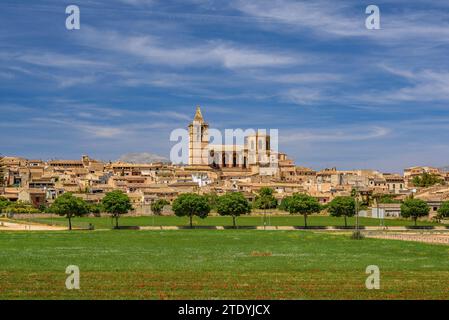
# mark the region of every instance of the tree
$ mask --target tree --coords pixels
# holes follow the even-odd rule
[[[159,199],[155,201],[151,204],[151,211],[152,211],[154,215],[159,215],[161,214],[164,207],[170,203],[167,200],[163,199]]]
[[[60,216],[64,216],[68,219],[69,223],[69,230],[72,230],[72,226],[71,219],[74,217],[79,217],[84,215],[89,212],[87,203],[83,199],[75,197],[72,193],[65,193],[58,197],[50,207],[50,211]]]
[[[351,217],[355,215],[355,201],[353,197],[347,196],[340,196],[336,197],[329,203],[327,208],[330,215],[335,217],[339,217],[343,216],[344,218],[345,223],[345,227],[347,227],[347,217]]]
[[[214,192],[210,192],[212,193],[205,194],[204,196],[207,200],[211,209],[212,210],[216,210],[218,203],[218,195]]]
[[[416,187],[428,187],[432,186],[436,184],[443,184],[444,180],[442,178],[435,174],[430,174],[426,172],[427,173],[424,173],[419,176],[414,177],[412,180],[413,185]]]
[[[449,201],[444,201],[446,202],[443,202],[438,210],[438,219],[440,219],[449,218]]]
[[[277,207],[277,200],[273,195],[274,192],[272,188],[264,187],[260,189],[259,193],[254,202],[254,207],[258,209],[264,209],[262,210],[272,209]]]
[[[0,196],[0,214],[2,211],[3,210],[10,205],[10,201],[7,198],[3,197]]]
[[[291,196],[287,201],[288,205],[287,207],[290,214],[300,214],[304,216],[304,222],[307,229],[307,215],[319,212],[321,208],[320,204],[317,199],[313,197],[306,194],[302,194],[296,193]]]
[[[102,200],[102,206],[105,211],[111,214],[114,219],[115,217],[116,224],[115,228],[118,228],[118,220],[120,215],[128,213],[132,208],[131,202],[129,198],[126,194],[119,190],[113,190],[115,191],[108,192]]]
[[[233,222],[233,227],[236,228],[236,217],[241,215],[246,214],[251,212],[251,207],[249,203],[242,193],[238,192],[232,192],[219,197],[217,205],[217,211],[220,215],[225,216],[232,216]]]
[[[40,210],[34,207],[30,202],[22,201],[18,200],[20,201],[10,202],[6,202],[6,207],[1,211],[4,211],[2,212],[22,214],[20,213],[28,214],[40,213]]]
[[[103,209],[101,204],[99,203],[91,203],[89,204],[88,205],[89,213],[91,213],[95,215],[95,216],[99,216],[101,213]]]
[[[429,214],[430,209],[425,201],[424,201],[420,199],[412,198],[414,199],[406,199],[401,206],[401,215],[406,218],[407,218],[411,217],[414,221],[415,227],[417,224],[417,219],[420,217],[428,216]]]
[[[266,224],[266,210],[269,209],[273,209],[277,207],[277,199],[273,196],[274,190],[268,187],[262,187],[259,191],[258,195],[255,200],[253,204],[254,208],[261,209],[263,209],[264,213],[264,224]]]
[[[172,208],[174,212],[177,216],[188,216],[190,221],[190,227],[193,228],[193,216],[197,216],[203,219],[207,217],[210,211],[210,206],[206,197],[199,195],[195,193],[187,193],[179,195],[173,202]]]
[[[289,211],[288,207],[289,203],[289,200],[292,198],[290,197],[284,197],[281,202],[279,206],[279,209],[285,211]]]
[[[400,203],[401,201],[396,199],[395,200],[393,195],[386,194],[382,194],[380,195],[375,195],[377,203],[389,204],[394,203]]]

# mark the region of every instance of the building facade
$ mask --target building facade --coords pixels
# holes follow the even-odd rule
[[[257,168],[260,174],[274,175],[278,173],[278,162],[280,156],[278,152],[272,150],[271,145],[271,136],[261,130],[234,130],[231,144],[223,143],[222,139],[218,139],[220,143],[214,140],[214,144],[210,144],[209,125],[204,120],[200,107],[198,105],[193,121],[188,125],[189,139],[189,150],[188,165],[193,166],[210,166],[215,169],[226,168],[237,168],[251,170]]]

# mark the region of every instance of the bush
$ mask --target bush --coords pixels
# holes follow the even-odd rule
[[[9,202],[8,206],[3,209],[2,212],[8,213],[23,214],[29,214],[40,213],[40,210],[33,207],[31,203],[20,201],[16,201],[18,202]]]
[[[15,207],[11,208],[7,208],[6,211],[10,213],[21,214],[31,214],[40,213],[40,210],[35,208],[30,207],[26,208],[22,208],[20,207],[14,208]]]

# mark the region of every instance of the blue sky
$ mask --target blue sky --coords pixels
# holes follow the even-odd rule
[[[57,158],[79,158],[83,153],[104,160],[114,160],[127,152],[152,152],[168,157],[171,146],[169,135],[173,129],[185,127],[193,116],[196,105],[201,105],[206,119],[214,128],[277,128],[280,134],[280,150],[288,153],[298,164],[318,169],[333,166],[343,169],[363,168],[399,172],[405,167],[415,165],[449,165],[449,1],[346,1],[240,0],[218,1],[195,0],[179,1],[136,0],[36,1],[2,0],[0,14],[0,154],[42,159]],[[69,31],[65,27],[65,7],[70,4],[79,5],[81,12],[81,29]],[[381,13],[381,30],[367,30],[365,8],[370,4],[379,5]]]

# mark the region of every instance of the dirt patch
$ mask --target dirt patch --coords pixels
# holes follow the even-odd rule
[[[66,227],[56,226],[52,226],[40,224],[16,223],[4,221],[0,221],[0,231],[45,231],[60,230],[64,230],[68,229]]]
[[[256,257],[263,257],[272,256],[272,252],[266,252],[252,251],[251,254],[251,256]]]
[[[393,233],[395,234],[387,233],[383,233],[379,234],[365,234],[367,237],[374,238],[388,239],[408,241],[413,241],[429,243],[438,244],[444,244],[449,245],[449,234],[417,233]]]

